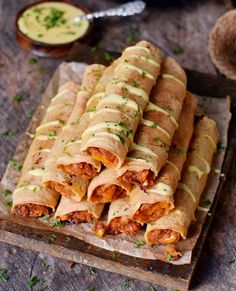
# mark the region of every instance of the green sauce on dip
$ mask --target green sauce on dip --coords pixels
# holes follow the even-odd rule
[[[77,16],[84,14],[82,10],[72,5],[62,2],[44,2],[33,6],[25,10],[18,20],[18,26],[20,31],[28,37],[35,41],[47,44],[64,44],[72,42],[81,37],[87,32],[90,23],[86,20],[82,20],[79,24],[73,24],[73,19]]]

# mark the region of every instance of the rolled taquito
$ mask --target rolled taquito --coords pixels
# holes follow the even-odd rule
[[[130,201],[129,196],[125,196],[125,197],[112,201],[109,207],[107,223],[105,228],[107,233],[115,234],[124,233],[128,235],[133,236],[142,228],[142,224],[131,219],[134,212],[134,210],[133,206]]]
[[[57,166],[63,170],[66,173],[76,178],[81,178],[84,180],[90,180],[100,171],[101,167],[101,163],[92,159],[92,158],[88,153],[81,151],[81,134],[87,129],[89,122],[94,115],[100,115],[100,118],[102,118],[103,114],[102,112],[96,112],[96,106],[99,100],[103,98],[105,88],[108,82],[112,79],[114,70],[119,60],[115,60],[104,72],[98,82],[93,92],[92,96],[87,103],[85,112],[81,118],[79,122],[74,129],[75,133],[74,137],[70,142],[65,145],[62,155],[58,158],[57,162]]]
[[[162,66],[161,76],[158,80],[156,85],[153,89],[150,97],[150,101],[145,109],[141,123],[139,126],[132,145],[123,165],[118,172],[118,178],[131,184],[137,184],[144,188],[152,186],[160,170],[165,164],[174,133],[178,125],[178,121],[184,99],[186,95],[186,75],[183,69],[178,65],[176,61],[171,58],[167,58]]]
[[[55,190],[64,196],[68,198],[73,198],[80,201],[86,193],[88,184],[88,180],[78,177],[70,175],[66,173],[61,169],[57,167],[57,161],[61,156],[65,155],[70,154],[70,149],[74,147],[76,151],[79,146],[80,146],[78,141],[83,131],[84,126],[81,126],[81,118],[85,110],[87,102],[91,96],[105,68],[103,65],[94,64],[87,67],[84,75],[82,84],[81,89],[78,94],[76,104],[67,123],[62,130],[62,131],[57,140],[52,148],[48,158],[45,163],[45,172],[42,179],[43,183],[47,189],[51,189]]]
[[[129,184],[127,183],[120,182],[117,178],[117,174],[115,170],[111,169],[105,169],[97,176],[93,179],[89,185],[87,194],[88,200],[91,203],[97,204],[102,203],[107,203],[117,199],[124,196],[128,194],[131,189]]]
[[[197,104],[197,100],[191,93],[187,93],[183,106],[179,120],[179,126],[174,135],[166,163],[164,167],[161,170],[154,185],[150,188],[145,190],[145,191],[137,187],[130,192],[130,200],[135,212],[132,217],[133,220],[142,224],[156,221],[158,219],[164,215],[168,214],[174,207],[174,194],[176,190],[183,166],[186,159],[188,149],[193,132],[194,124],[194,114]]]
[[[219,133],[215,122],[207,117],[202,118],[196,126],[190,146],[190,150],[187,156],[187,159],[184,166],[180,183],[178,184],[178,188],[175,194],[175,209],[168,214],[162,217],[152,224],[148,224],[145,234],[146,241],[150,244],[162,244],[175,243],[181,239],[186,239],[189,227],[192,221],[202,193],[206,185],[209,173],[211,169],[211,165],[213,157],[219,137]]]
[[[129,194],[129,197],[125,197],[112,202],[109,209],[108,222],[106,227],[107,231],[115,234],[123,232],[127,234],[133,233],[136,234],[143,224],[153,222],[174,208],[174,200],[173,195],[178,183],[183,165],[186,159],[187,150],[193,133],[194,113],[197,103],[196,98],[192,96],[189,92],[185,99],[179,120],[179,126],[175,133],[168,157],[168,161],[161,171],[155,183],[151,188],[144,190],[137,186],[135,186]]]
[[[102,213],[104,206],[104,204],[98,204],[96,205],[88,203],[86,199],[83,199],[83,200],[79,202],[68,199],[62,197],[54,216],[59,220],[66,223],[79,224],[79,223],[97,221],[95,220],[99,219]]]
[[[92,118],[87,129],[83,132],[81,149],[87,152],[91,155],[93,160],[100,161],[108,168],[118,169],[124,161],[125,157],[132,142],[139,122],[142,116],[144,109],[148,103],[150,91],[155,83],[160,71],[161,54],[160,50],[150,43],[145,41],[141,41],[134,46],[125,49],[114,72],[113,79],[107,84],[104,97],[98,102],[95,113]]]
[[[79,87],[78,85],[72,82],[67,82],[60,87],[56,96],[52,98],[41,123],[37,128],[31,145],[23,166],[22,172],[16,188],[13,194],[13,201],[12,212],[18,216],[37,217],[51,213],[55,208],[58,202],[59,194],[55,191],[48,191],[42,187],[42,177],[45,171],[45,162],[51,149],[62,129],[62,128],[67,121],[75,104]]]

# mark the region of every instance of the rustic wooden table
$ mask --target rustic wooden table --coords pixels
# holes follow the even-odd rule
[[[119,51],[126,46],[131,38],[147,39],[157,43],[164,52],[175,57],[183,66],[204,72],[216,74],[217,73],[209,57],[207,49],[207,40],[209,32],[218,17],[231,7],[228,1],[220,1],[206,0],[204,1],[184,1],[188,3],[177,7],[149,6],[143,15],[127,19],[114,19],[98,21],[96,25],[96,39],[106,48]],[[37,62],[33,64],[29,60],[34,57],[31,53],[21,50],[15,41],[14,26],[15,16],[18,10],[27,4],[35,1],[23,0],[19,1],[9,0],[1,0],[0,5],[0,26],[2,34],[0,40],[1,53],[0,58],[0,134],[0,176],[2,176],[7,163],[11,158],[16,146],[27,126],[31,116],[40,100],[40,96],[47,84],[55,68],[61,63],[62,59],[40,58],[36,57]],[[167,290],[158,286],[132,279],[112,273],[91,269],[89,267],[77,264],[72,269],[70,263],[50,256],[1,243],[0,248],[0,290],[29,290],[29,278],[33,276],[40,281],[32,289],[41,290],[48,285],[47,290],[123,290],[127,288],[131,290]],[[236,155],[234,155],[231,174],[227,176],[227,184],[226,195],[220,199],[215,217],[211,228],[191,287],[196,290],[236,290],[235,267],[236,248],[235,231],[236,163]],[[77,2],[85,4],[93,10],[114,6],[119,1],[102,1],[82,0]],[[232,148],[236,148],[236,134],[234,130],[231,140]],[[7,271],[8,281],[4,281],[4,267]],[[49,265],[47,270],[41,266],[45,263]]]

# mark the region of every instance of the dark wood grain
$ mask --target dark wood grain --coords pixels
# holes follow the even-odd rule
[[[207,73],[217,73],[210,60],[207,49],[208,34],[218,17],[224,13],[228,8],[222,1],[208,0],[200,1],[177,1],[183,4],[178,7],[164,5],[160,7],[150,6],[144,14],[133,18],[123,19],[115,18],[97,22],[95,38],[110,51],[119,51],[128,44],[127,39],[133,29],[139,27],[140,31],[139,39],[145,38],[157,43],[167,54],[175,57],[184,67]],[[41,97],[41,93],[45,88],[53,72],[62,59],[37,58],[37,64],[33,66],[28,64],[28,59],[33,57],[31,53],[21,50],[16,43],[14,27],[15,15],[23,6],[33,1],[23,0],[19,1],[9,0],[1,0],[0,5],[0,22],[1,32],[0,45],[1,49],[0,64],[0,105],[0,131],[18,129],[16,136],[4,138],[0,138],[0,176],[1,176],[19,141],[29,122],[28,114],[34,111]],[[0,267],[8,268],[9,282],[0,281],[0,290],[29,290],[27,282],[31,275],[45,278],[49,290],[86,290],[90,287],[102,291],[115,290],[119,291],[126,290],[123,285],[127,277],[97,269],[95,275],[90,274],[90,268],[77,263],[74,268],[70,269],[65,261],[51,256],[0,243]],[[214,217],[192,285],[195,290],[236,290],[235,273],[236,264],[228,263],[236,258],[235,249],[235,228],[236,220],[235,216],[236,178],[236,153],[232,157],[231,170],[227,177],[225,187],[225,195],[221,197]],[[82,0],[78,1],[93,10],[114,6],[119,1],[102,1]],[[151,290],[152,285],[159,291],[164,291],[166,288],[132,279],[129,283],[129,290]],[[234,114],[231,132],[232,136],[230,140],[232,151],[236,146],[236,123]],[[12,97],[17,94],[23,95],[23,101],[18,104],[12,101]],[[48,271],[41,270],[41,262],[47,262],[50,266]],[[177,47],[183,48],[183,54],[175,55],[172,51]],[[34,289],[40,288],[39,282]],[[197,89],[201,90],[201,83]],[[231,92],[232,97],[236,94]]]

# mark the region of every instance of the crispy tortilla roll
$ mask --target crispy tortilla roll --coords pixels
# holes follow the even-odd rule
[[[113,79],[107,85],[105,91],[105,96],[98,103],[94,114],[90,122],[88,127],[83,134],[82,139],[82,150],[87,152],[91,155],[93,160],[100,161],[108,168],[118,169],[123,162],[134,137],[135,132],[144,110],[148,102],[150,92],[157,79],[160,70],[161,54],[160,50],[153,45],[145,41],[141,41],[134,46],[125,49],[114,72]]]
[[[110,233],[114,234],[125,233],[125,234],[133,236],[141,229],[142,225],[139,223],[132,220],[132,216],[134,212],[133,206],[132,205],[128,196],[125,196],[125,197],[115,200],[111,203],[109,209],[108,213],[108,217],[106,229],[106,233]]]
[[[40,126],[37,127],[35,135],[24,163],[22,173],[16,188],[13,194],[13,203],[12,212],[18,216],[37,217],[51,213],[55,208],[58,202],[59,194],[54,191],[48,191],[42,188],[42,177],[45,171],[45,162],[48,157],[50,150],[58,138],[63,126],[67,121],[75,104],[79,86],[72,82],[67,82],[59,88],[57,95],[52,99]]]
[[[178,121],[182,107],[183,101],[186,95],[186,77],[185,73],[179,65],[171,58],[167,58],[163,66],[160,79],[159,78],[156,85],[153,89],[150,97],[150,101],[145,109],[142,121],[138,129],[133,143],[123,165],[118,172],[118,178],[131,184],[137,184],[144,188],[152,186],[160,170],[165,164],[174,133],[178,125]]]
[[[102,203],[107,203],[117,199],[126,195],[128,195],[129,191],[131,190],[129,186],[124,183],[122,183],[116,179],[117,175],[115,171],[116,170],[109,169],[105,169],[97,176],[92,180],[88,188],[88,194],[87,192],[89,202],[97,204]]]
[[[66,173],[75,177],[81,178],[84,180],[90,180],[100,171],[101,167],[101,162],[93,160],[91,156],[87,153],[81,151],[81,136],[85,129],[86,130],[91,119],[94,114],[98,115],[101,119],[104,112],[95,112],[96,106],[99,101],[104,95],[105,86],[112,79],[113,73],[118,61],[114,61],[112,65],[107,68],[106,69],[97,84],[93,93],[86,106],[86,111],[81,118],[79,124],[74,128],[75,132],[74,136],[69,143],[66,144],[64,150],[62,154],[59,158],[56,165]]]
[[[207,179],[210,172],[213,157],[219,137],[218,129],[214,121],[205,116],[203,119],[199,121],[194,132],[193,138],[190,145],[190,150],[187,156],[187,159],[184,165],[181,181],[175,194],[175,209],[168,214],[162,217],[152,225],[148,223],[145,235],[146,241],[150,244],[162,244],[175,243],[181,239],[186,239],[187,234],[190,224],[194,218],[194,214],[199,202],[202,193],[206,185]]]
[[[95,221],[100,218],[101,215],[104,207],[104,204],[91,205],[84,198],[82,201],[78,202],[73,201],[73,200],[62,197],[54,216],[59,220],[68,223],[77,224],[85,222],[88,222]]]
[[[81,177],[73,176],[63,172],[63,170],[57,167],[57,159],[66,154],[70,154],[67,150],[71,150],[71,148],[75,148],[76,151],[81,146],[78,140],[81,136],[84,129],[84,124],[80,122],[80,119],[85,110],[87,101],[89,100],[93,91],[105,68],[104,66],[96,64],[87,67],[85,72],[81,89],[78,94],[76,104],[68,121],[66,125],[63,129],[60,135],[52,148],[48,158],[45,163],[45,173],[43,177],[43,183],[46,187],[46,188],[55,190],[65,197],[75,199],[80,201],[86,193],[89,181]]]
[[[174,208],[174,201],[173,194],[175,193],[184,163],[186,159],[187,152],[193,132],[194,122],[194,114],[197,105],[197,101],[195,97],[189,93],[187,93],[179,120],[179,126],[174,135],[167,162],[160,172],[158,177],[153,186],[145,191],[144,191],[138,187],[131,191],[130,198],[132,204],[135,212],[132,218],[133,220],[143,224],[143,223],[154,222],[162,216],[165,215]]]

